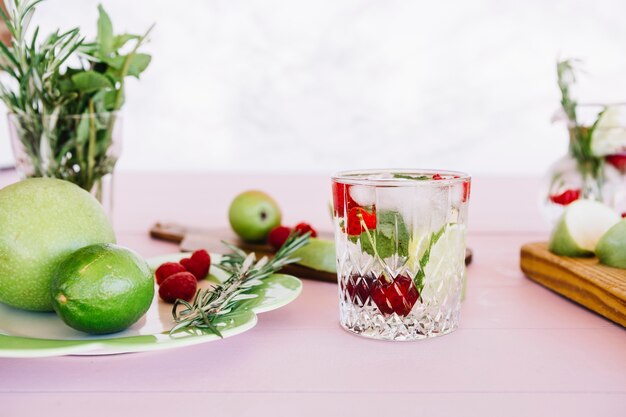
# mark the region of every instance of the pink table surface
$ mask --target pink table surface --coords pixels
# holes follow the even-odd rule
[[[474,249],[474,262],[469,268],[469,284],[459,330],[445,337],[410,343],[392,343],[367,340],[345,333],[338,325],[337,289],[334,284],[305,281],[302,296],[285,308],[261,315],[257,327],[239,336],[215,343],[167,351],[99,357],[67,357],[36,359],[0,359],[0,416],[87,414],[91,416],[108,416],[117,410],[138,415],[198,414],[218,416],[327,415],[530,416],[626,416],[626,330],[526,279],[519,269],[519,248],[524,242],[547,239],[547,229],[537,208],[538,180],[525,178],[476,178],[473,183],[468,244]],[[327,208],[329,187],[328,176],[288,175],[120,173],[117,178],[115,221],[119,241],[147,257],[177,251],[176,245],[151,240],[146,233],[153,221],[168,220],[208,227],[225,227],[227,206],[234,195],[246,189],[259,188],[273,194],[282,206],[286,224],[307,220],[322,229],[330,229]],[[15,180],[14,172],[0,174],[0,187]]]

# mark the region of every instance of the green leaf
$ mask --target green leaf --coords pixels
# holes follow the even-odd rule
[[[430,239],[429,245],[427,249],[424,253],[419,261],[420,269],[418,270],[414,279],[414,282],[420,294],[424,286],[424,282],[425,276],[424,269],[428,263],[430,258],[430,253],[432,248],[435,244],[441,237],[445,231],[447,225],[444,225],[441,229],[436,232],[433,232]]]
[[[117,110],[115,107],[118,94],[122,95],[121,96],[120,103],[120,107],[124,104],[125,100],[125,95],[123,90],[118,92],[115,90],[110,90],[105,94],[104,98],[104,102],[105,108],[109,111]]]
[[[111,81],[104,75],[94,71],[84,71],[86,72],[81,72],[74,75],[71,78],[77,90],[82,93],[86,93],[93,92],[98,90],[103,89],[113,88]]]
[[[147,68],[151,61],[151,56],[147,54],[140,53],[136,53],[131,56],[128,68],[127,74],[139,78],[139,75]]]
[[[80,145],[86,143],[89,136],[89,132],[90,118],[87,113],[81,116],[81,120],[78,124],[76,131],[75,143]]]
[[[129,60],[126,74],[114,74],[118,76],[125,75],[135,76],[135,77],[139,78],[140,73],[145,70],[151,61],[151,55],[140,53],[135,53],[131,55],[121,55],[109,58],[103,59],[104,62],[111,67],[119,71],[123,69],[127,59]]]
[[[99,5],[98,8],[99,15],[97,23],[97,40],[100,47],[100,53],[101,57],[106,57],[110,55],[113,51],[114,40],[112,23],[109,16],[101,5]]]
[[[121,70],[123,66],[126,59],[126,56],[118,55],[118,56],[103,58],[102,61],[104,62],[110,67],[116,70]]]
[[[113,40],[113,49],[116,51],[124,46],[128,41],[136,39],[139,39],[140,37],[139,35],[127,34],[119,34],[121,35],[116,35]]]
[[[400,256],[408,256],[408,246],[410,237],[405,223],[400,213],[393,211],[377,212],[377,226],[376,230],[364,231],[360,236],[362,250],[373,256],[377,252],[380,258],[384,259],[389,257],[396,253]],[[372,242],[376,246],[375,252]]]

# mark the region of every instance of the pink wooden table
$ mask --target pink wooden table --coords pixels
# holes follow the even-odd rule
[[[474,261],[469,270],[469,285],[459,330],[445,337],[413,343],[378,342],[352,336],[339,328],[336,285],[306,281],[301,297],[283,309],[261,315],[257,326],[245,334],[219,342],[168,351],[100,357],[65,357],[41,359],[0,359],[0,416],[82,414],[92,416],[110,416],[117,408],[125,415],[162,415],[185,414],[223,416],[299,415],[390,416],[396,415],[461,416],[626,416],[626,330],[525,279],[519,269],[519,248],[523,242],[546,239],[547,232],[536,205],[538,181],[527,179],[477,178],[473,182],[469,242],[474,251]],[[237,192],[258,187],[274,195],[282,206],[287,224],[307,220],[322,229],[331,229],[327,211],[329,184],[326,176],[202,174],[119,174],[115,225],[120,242],[148,257],[178,250],[175,245],[150,240],[146,231],[156,220],[170,220],[211,227],[225,227],[227,205]],[[0,174],[0,187],[16,180],[13,173]]]

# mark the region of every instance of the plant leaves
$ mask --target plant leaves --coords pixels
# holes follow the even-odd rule
[[[113,51],[114,40],[112,23],[109,16],[101,5],[99,5],[98,8],[99,15],[97,23],[97,39],[100,49],[100,54],[102,58],[109,56]]]
[[[124,46],[128,41],[136,39],[139,39],[140,37],[139,35],[127,34],[122,34],[114,36],[113,43],[113,50],[116,51]]]
[[[147,68],[151,61],[151,56],[147,54],[141,53],[136,53],[131,56],[130,61],[128,68],[127,74],[139,78],[139,75]]]
[[[113,88],[111,81],[104,75],[94,71],[86,71],[75,74],[71,77],[73,83],[77,90],[82,93],[86,93],[93,92],[98,90],[103,89]]]

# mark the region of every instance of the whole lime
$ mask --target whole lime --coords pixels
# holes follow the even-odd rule
[[[51,290],[52,301],[54,309],[67,325],[78,330],[93,334],[104,334],[124,330],[139,320],[149,308],[154,296],[154,282],[152,272],[147,264],[141,257],[131,250],[110,244],[97,244],[80,249],[68,257],[60,264],[52,281]]]
[[[92,195],[74,184],[62,180],[46,178],[35,178],[25,180],[8,186],[0,190],[0,302],[22,309],[40,311],[51,311],[50,284],[56,268],[64,258],[81,247],[98,243],[115,243],[115,235],[102,207]]]
[[[251,242],[257,242],[265,240],[272,229],[280,224],[281,220],[281,212],[279,206],[272,197],[262,191],[252,190],[239,194],[232,202],[229,209],[229,220],[232,228],[243,240]]]

